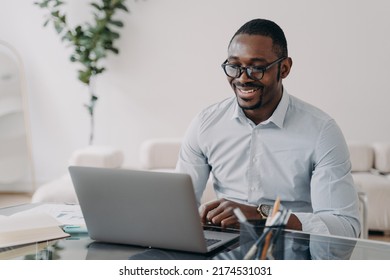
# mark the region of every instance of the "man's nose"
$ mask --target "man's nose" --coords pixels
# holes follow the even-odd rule
[[[244,69],[241,74],[237,79],[240,83],[244,84],[248,82],[249,81],[253,81],[253,79],[249,77],[249,76],[246,69]]]

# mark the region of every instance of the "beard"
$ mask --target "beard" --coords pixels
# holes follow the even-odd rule
[[[264,92],[265,88],[264,84],[258,81],[259,82],[252,82],[244,83],[236,82],[232,82],[231,85],[236,95],[236,99],[239,106],[242,110],[255,110],[260,108],[264,106],[264,102],[263,95],[267,93]],[[239,97],[239,95],[236,91],[236,90],[242,88],[246,88],[244,87],[251,88],[258,88],[261,92],[257,102],[252,105],[242,105],[251,101],[250,99],[246,99],[242,97]],[[281,66],[279,63],[278,71],[276,79],[276,82],[279,82],[281,78]],[[240,100],[242,100],[244,104],[240,104]],[[267,105],[267,100],[265,102]]]
[[[246,99],[241,97],[236,93],[236,99],[237,103],[242,110],[255,110],[260,108],[264,105],[263,102],[263,94],[262,92],[258,99],[259,100],[255,103],[249,104],[244,104],[251,101],[250,99]],[[244,102],[239,102],[242,101]]]
[[[241,83],[236,83],[232,84],[232,87],[235,93],[237,102],[240,108],[244,110],[253,110],[261,108],[263,105],[263,101],[264,87],[265,86],[260,83],[256,83],[250,82],[252,83],[247,83],[243,84]],[[252,89],[257,91],[257,97],[251,96],[246,97],[246,96],[242,94],[242,89],[246,89]]]
[[[241,105],[237,97],[237,102],[240,108],[245,111],[246,110],[255,110],[261,108],[263,104],[263,101],[262,96],[261,96],[258,102],[253,105],[249,106],[247,106]]]

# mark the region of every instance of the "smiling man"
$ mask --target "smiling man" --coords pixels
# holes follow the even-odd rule
[[[276,198],[280,197],[282,206],[292,211],[286,228],[305,231],[354,237],[360,235],[359,204],[351,173],[351,166],[348,149],[341,130],[331,117],[319,109],[288,94],[282,82],[289,74],[292,66],[292,59],[288,56],[287,43],[283,30],[274,22],[262,19],[256,19],[246,23],[235,33],[228,46],[228,56],[222,67],[234,92],[235,96],[212,105],[200,112],[191,123],[184,138],[177,165],[177,171],[190,174],[193,181],[196,195],[199,202],[211,172],[218,200],[201,205],[200,214],[203,221],[226,227],[237,224],[237,219],[233,213],[233,209],[239,207],[249,220],[266,218]]]

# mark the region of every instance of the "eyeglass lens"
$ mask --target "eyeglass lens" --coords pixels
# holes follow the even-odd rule
[[[277,63],[278,63],[284,59],[285,59],[285,57],[281,57],[268,65],[269,66],[263,67],[257,67],[253,66],[243,67],[236,65],[230,64],[226,64],[227,60],[221,65],[225,71],[226,75],[232,78],[237,78],[241,76],[244,71],[245,71],[248,77],[254,80],[260,80],[263,78],[265,71]]]
[[[246,71],[247,76],[248,76],[253,79],[258,80],[259,80],[263,77],[264,71],[265,70],[261,68],[247,67],[241,67],[234,65],[226,65],[225,68],[226,74],[231,77],[236,78],[240,76],[241,76],[242,72],[245,71]]]

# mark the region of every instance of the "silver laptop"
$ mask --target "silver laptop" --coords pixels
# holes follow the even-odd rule
[[[240,236],[237,232],[231,232],[211,230],[204,230],[201,223],[192,183],[191,177],[186,174],[120,169],[112,169],[76,166],[70,166],[69,170],[86,224],[90,237],[95,240],[107,242],[142,246],[147,247],[169,249],[200,253],[207,253],[235,240]]]

